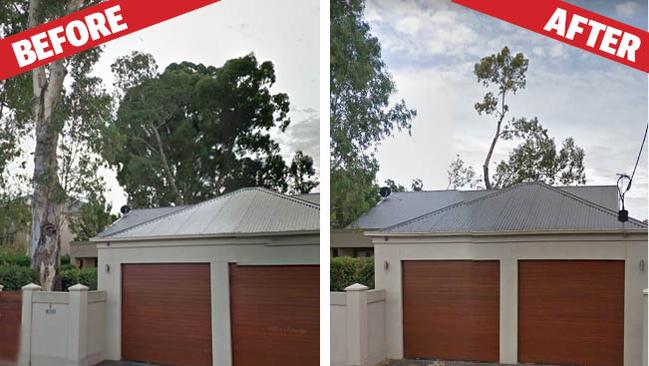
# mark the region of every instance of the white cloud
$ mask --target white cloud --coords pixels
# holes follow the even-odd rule
[[[559,58],[563,58],[567,57],[564,47],[562,44],[558,43],[551,47],[549,52],[552,57]]]
[[[396,29],[401,32],[412,36],[417,34],[422,25],[422,20],[417,17],[413,16],[409,16],[398,21],[395,26]]]
[[[622,3],[616,4],[615,9],[616,16],[617,15],[623,17],[629,17],[633,16],[637,14],[641,11],[640,6],[639,4],[633,1],[628,1]]]

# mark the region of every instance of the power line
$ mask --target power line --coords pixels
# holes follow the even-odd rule
[[[632,184],[642,153],[649,129],[649,124],[647,124],[641,145],[636,161],[631,177],[626,174],[620,174],[617,183],[617,187],[619,196],[621,203],[621,209],[618,213],[618,220],[625,223],[628,219],[628,212],[625,208],[625,195],[631,188]],[[626,188],[623,193],[623,186],[624,180],[628,180],[628,185],[627,183]]]
[[[631,184],[635,174],[638,165],[640,160],[643,149],[649,128],[649,124],[648,124],[645,130],[644,136],[642,142],[632,174],[627,188],[627,192],[631,187]]]

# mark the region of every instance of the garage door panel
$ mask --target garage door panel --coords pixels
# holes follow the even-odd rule
[[[404,353],[407,358],[434,358],[454,360],[499,361],[499,261],[404,261],[402,266],[404,326]]]
[[[519,358],[520,362],[539,363],[550,363],[566,365],[619,366],[623,365],[624,343],[624,261],[519,261]]]
[[[170,365],[204,366],[212,364],[211,335],[211,301],[210,264],[177,264],[122,264],[122,359]]]
[[[232,264],[230,268],[230,287],[233,359],[234,365],[241,366],[265,364],[294,366],[303,365],[319,365],[319,266],[239,266]]]

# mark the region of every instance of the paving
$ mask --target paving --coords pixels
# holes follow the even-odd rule
[[[383,366],[506,366],[498,363],[465,362],[451,361],[429,360],[392,360],[383,364]],[[524,364],[512,365],[508,364],[507,366],[531,366],[533,365],[528,364]],[[551,365],[542,365],[534,364],[533,366],[553,366]]]

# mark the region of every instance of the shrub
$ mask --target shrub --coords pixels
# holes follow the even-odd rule
[[[37,283],[37,272],[31,268],[13,264],[11,265],[0,265],[0,284],[4,286],[4,291],[18,291],[24,286],[30,283]]]
[[[4,266],[13,265],[21,267],[30,267],[31,261],[28,255],[25,254],[25,249],[21,247],[12,246],[10,247],[4,247],[0,248],[0,266]]]
[[[363,258],[341,257],[334,258],[331,258],[330,275],[330,291],[344,291],[345,288],[355,283],[359,283],[369,287],[370,288],[374,288],[375,284],[374,277],[374,257]]]
[[[79,283],[89,287],[91,291],[97,289],[97,268],[84,268],[80,269],[76,268],[69,268],[60,272],[63,290],[66,291],[70,287]]]

